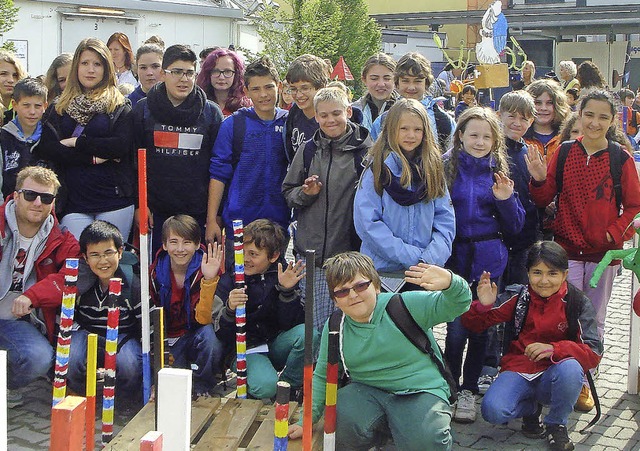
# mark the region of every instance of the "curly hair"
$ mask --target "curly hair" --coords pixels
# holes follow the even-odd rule
[[[567,116],[570,112],[570,108],[567,102],[566,94],[564,92],[559,83],[552,79],[542,79],[536,80],[526,87],[526,91],[531,94],[535,101],[538,97],[545,93],[549,95],[554,104],[554,119],[552,124],[553,129],[557,131]]]
[[[591,89],[595,88],[600,89],[604,89],[606,84],[604,77],[597,65],[590,61],[585,61],[578,66],[576,77],[578,80],[582,89]]]

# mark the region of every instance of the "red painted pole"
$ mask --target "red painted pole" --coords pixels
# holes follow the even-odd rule
[[[303,451],[311,451],[313,439],[312,434],[313,430],[312,413],[312,397],[313,361],[313,340],[314,328],[313,319],[314,297],[315,259],[315,250],[306,250],[306,280],[305,303],[305,344],[304,359],[303,382]]]

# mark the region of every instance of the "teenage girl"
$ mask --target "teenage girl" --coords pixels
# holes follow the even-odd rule
[[[372,56],[366,61],[362,70],[362,80],[368,92],[363,96],[352,104],[363,112],[363,119],[362,124],[370,131],[375,120],[378,116],[389,109],[394,103],[398,96],[394,89],[394,74],[396,67],[396,62],[388,55],[384,53],[379,53]]]
[[[26,72],[14,53],[2,49],[0,52],[0,100],[4,109],[2,124],[6,124],[14,118],[14,113],[11,101],[15,84],[27,76]]]
[[[451,257],[447,263],[447,267],[467,280],[474,289],[484,271],[490,272],[493,279],[498,280],[504,271],[508,258],[508,250],[502,239],[503,232],[512,235],[520,232],[524,224],[525,211],[514,191],[514,183],[509,177],[509,165],[501,122],[492,110],[480,107],[471,107],[460,116],[454,138],[454,147],[444,155],[446,176],[456,217],[456,234]],[[474,334],[464,327],[459,317],[447,324],[445,357],[451,368],[455,380],[459,381],[462,370],[462,360],[465,344],[469,343],[464,367],[463,382],[460,387],[459,397],[453,419],[462,422],[471,422],[475,420],[475,395],[478,391],[477,382],[482,370],[486,344],[486,333]]]
[[[403,271],[420,262],[443,266],[450,256],[453,239],[455,235],[455,219],[446,185],[440,151],[431,132],[425,109],[419,101],[412,99],[399,99],[389,111],[382,133],[370,151],[368,166],[363,175],[355,196],[354,209],[354,219],[356,230],[362,241],[361,252],[372,257],[377,271],[384,272]]]
[[[627,226],[640,210],[640,184],[633,159],[619,144],[607,138],[607,134],[616,121],[616,106],[610,94],[602,90],[594,90],[586,95],[581,102],[578,120],[582,129],[582,136],[571,142],[562,173],[562,191],[558,193],[556,181],[557,151],[547,164],[530,147],[526,162],[533,179],[530,185],[531,195],[538,206],[547,205],[558,194],[556,219],[550,224],[556,240],[569,254],[569,268],[568,281],[583,291],[592,302],[596,311],[599,336],[603,336],[607,305],[612,291],[613,280],[618,269],[618,263],[613,263],[604,272],[596,288],[590,288],[589,281],[595,268],[606,252],[611,249],[621,249],[624,241],[632,236],[634,229]],[[621,168],[622,209],[618,208],[611,173],[611,155],[620,160]]]

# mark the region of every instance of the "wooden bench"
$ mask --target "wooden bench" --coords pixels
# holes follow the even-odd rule
[[[199,451],[238,450],[273,450],[275,420],[273,405],[265,405],[262,401],[256,400],[225,398],[200,398],[192,403],[191,418],[191,449]],[[155,404],[151,401],[135,416],[104,449],[112,451],[138,451],[140,447],[140,439],[154,427]],[[320,424],[314,432],[314,450],[322,450],[322,429]],[[299,418],[298,403],[292,402],[289,409],[290,422]],[[302,451],[302,440],[289,441],[288,450],[295,451]]]

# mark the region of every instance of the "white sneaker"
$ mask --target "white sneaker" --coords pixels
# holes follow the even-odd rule
[[[476,419],[476,399],[474,394],[468,390],[463,390],[458,393],[458,398],[454,414],[453,420],[459,423],[473,423]]]
[[[494,377],[489,375],[481,375],[478,380],[478,384],[479,394],[484,395],[487,391],[492,383],[494,379]]]
[[[13,408],[18,407],[24,404],[24,400],[21,392],[20,392],[16,390],[7,390],[7,398],[6,400],[7,404],[7,408]]]

